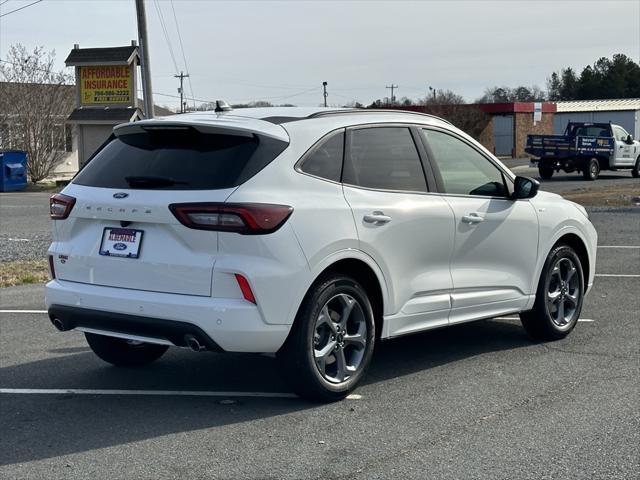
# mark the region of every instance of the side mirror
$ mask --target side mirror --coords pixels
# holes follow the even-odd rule
[[[633,137],[630,135],[628,135],[625,142],[630,145],[633,144]]]
[[[524,199],[533,198],[537,194],[539,187],[540,183],[536,180],[532,178],[528,177],[520,176],[516,176],[514,183],[514,190],[511,198],[515,200],[520,199]]]

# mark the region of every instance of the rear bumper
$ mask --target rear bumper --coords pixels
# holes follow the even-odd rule
[[[290,330],[290,325],[271,325],[264,322],[256,306],[243,299],[214,298],[150,292],[84,284],[53,279],[46,286],[46,303],[50,316],[61,319],[70,328],[80,328],[166,340],[177,346],[185,346],[184,335],[193,333],[209,349],[215,351],[274,353],[282,346]]]

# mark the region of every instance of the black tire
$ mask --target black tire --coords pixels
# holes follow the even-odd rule
[[[583,170],[583,176],[585,180],[593,181],[597,179],[599,175],[600,171],[600,164],[597,158],[592,158],[585,162]]]
[[[631,172],[631,173],[634,178],[640,178],[640,157],[639,155]]]
[[[89,333],[85,333],[86,340],[93,351],[98,357],[107,362],[119,367],[140,367],[153,362],[161,357],[167,350],[169,346],[145,343],[133,342],[118,338]]]
[[[341,400],[353,391],[366,372],[374,350],[376,334],[373,310],[365,290],[358,282],[347,276],[339,274],[333,274],[319,278],[311,288],[300,308],[290,334],[285,344],[278,353],[278,360],[287,380],[294,391],[300,396],[309,400],[327,402]],[[338,369],[340,349],[344,365],[356,366],[355,372],[339,381],[330,381],[328,373],[333,365]],[[346,315],[345,330],[340,338],[338,320],[342,319],[341,314],[337,311],[340,305],[345,305],[343,298],[349,303],[351,299],[357,302]],[[366,339],[366,344],[361,347],[349,343],[350,328],[355,326],[355,321],[362,338]],[[316,363],[315,348],[326,349],[331,352],[323,356],[326,362],[323,373]],[[329,329],[328,322],[317,324],[326,305],[332,329],[338,328],[338,333]],[[336,344],[343,343],[333,350],[328,343]],[[340,377],[338,370],[334,377]]]
[[[535,340],[545,341],[562,339],[571,332],[577,323],[581,310],[585,291],[583,271],[580,259],[572,248],[563,244],[554,247],[546,259],[536,292],[536,299],[532,310],[520,314],[522,324],[527,333]],[[560,316],[558,306],[553,313],[549,304],[551,296],[556,293],[556,288],[557,277],[554,273],[554,267],[560,264],[563,268],[572,263],[576,270],[571,278],[571,287],[566,288],[567,294],[563,293],[565,289],[558,285],[557,290],[560,294],[560,301],[564,303],[563,312],[567,302],[570,304],[575,303],[573,313],[569,321],[563,325],[558,325]],[[578,293],[576,302],[564,298],[573,298],[571,291]],[[555,292],[548,292],[551,288]]]
[[[540,178],[545,179],[549,179],[553,177],[554,171],[553,167],[551,166],[540,163],[538,166],[538,169]]]

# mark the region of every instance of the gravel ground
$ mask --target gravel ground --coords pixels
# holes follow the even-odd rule
[[[19,260],[28,260],[43,259],[51,242],[51,223],[49,217],[48,197],[52,194],[45,192],[17,192],[13,193],[0,193],[0,246],[0,263],[9,262]]]
[[[43,259],[51,242],[51,233],[45,233],[31,235],[29,239],[17,238],[9,233],[0,233],[0,244],[4,246],[0,251],[0,263],[9,262],[20,260],[34,260]]]

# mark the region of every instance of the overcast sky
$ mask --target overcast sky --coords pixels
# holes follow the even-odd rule
[[[207,101],[220,98],[233,102],[257,100],[312,106],[322,102],[322,81],[328,81],[329,103],[339,105],[354,100],[366,103],[389,94],[386,85],[399,84],[396,96],[424,97],[429,87],[453,90],[471,101],[481,96],[486,87],[494,85],[544,85],[551,72],[570,65],[580,70],[600,57],[622,52],[640,62],[640,0],[610,1],[402,1],[246,2],[242,1],[172,0],[187,57],[185,67],[170,0],[146,0],[153,82],[156,103],[176,107],[180,101],[160,94],[177,95],[176,70],[189,70],[194,97]],[[9,45],[16,43],[56,50],[59,68],[75,42],[84,47],[125,46],[137,37],[134,0],[44,0],[21,11],[0,18],[0,58],[4,59]],[[0,14],[5,14],[35,0],[0,0]],[[159,18],[158,7],[162,13],[178,68],[174,66]]]

